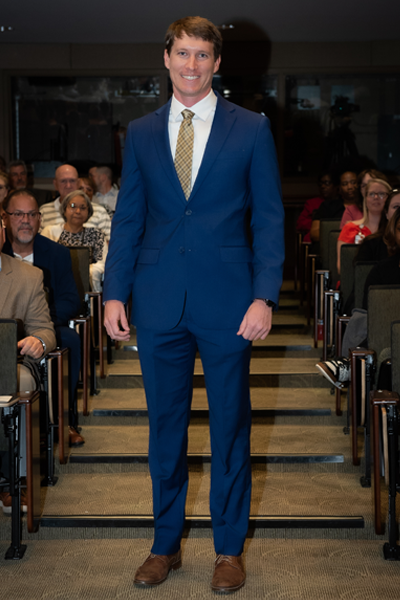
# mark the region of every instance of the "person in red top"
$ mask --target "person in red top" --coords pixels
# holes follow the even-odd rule
[[[339,236],[337,244],[337,267],[339,275],[340,273],[340,249],[343,244],[359,244],[367,236],[377,232],[382,223],[382,214],[386,199],[391,191],[391,187],[385,180],[379,179],[370,179],[367,184],[363,205],[363,217],[361,219],[347,223],[343,228]]]
[[[310,233],[313,217],[313,213],[317,210],[324,200],[329,201],[337,197],[337,187],[331,175],[330,171],[324,171],[319,175],[318,183],[320,194],[319,196],[312,198],[306,201],[303,209],[298,218],[296,226],[296,230],[304,234],[303,242],[311,242]]]

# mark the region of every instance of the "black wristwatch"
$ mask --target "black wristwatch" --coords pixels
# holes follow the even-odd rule
[[[276,306],[276,303],[268,299],[262,298],[255,298],[261,300],[267,305],[267,306],[272,308],[273,310]]]

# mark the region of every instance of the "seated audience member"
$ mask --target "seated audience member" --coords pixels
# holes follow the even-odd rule
[[[0,209],[3,201],[4,201],[8,194],[10,189],[10,183],[8,174],[2,171],[0,171]]]
[[[357,255],[354,262],[363,261],[379,261],[388,257],[388,251],[387,246],[384,241],[384,234],[388,223],[395,212],[400,206],[400,189],[393,189],[390,193],[386,201],[382,214],[382,219],[385,224],[384,228],[380,225],[377,232],[365,238],[360,245]],[[386,223],[385,220],[385,214],[386,216]]]
[[[387,199],[384,208],[382,212],[381,221],[377,232],[363,239],[359,246],[358,252],[354,260],[354,264],[361,261],[381,261],[388,257],[388,250],[384,240],[384,235],[387,225],[394,213],[400,206],[400,190],[392,190]],[[355,300],[354,288],[347,300],[343,310],[343,314],[350,314],[354,308]]]
[[[11,190],[28,189],[28,171],[25,162],[21,160],[16,160],[9,163],[8,167],[8,171],[10,179]],[[29,186],[30,192],[36,199],[39,207],[43,204],[52,201],[52,195],[51,191],[33,187],[33,178],[32,180],[32,186]]]
[[[347,356],[350,348],[358,346],[367,346],[367,323],[368,291],[371,285],[400,285],[400,208],[397,208],[387,225],[384,236],[384,241],[387,246],[389,257],[381,261],[372,268],[365,283],[363,301],[363,311],[354,311],[347,326],[343,340],[342,349],[343,356],[335,360],[319,362],[316,366],[322,375],[338,388],[349,382],[351,373],[350,368],[350,360]]]
[[[347,205],[355,203],[358,195],[357,186],[357,174],[351,171],[343,171],[339,178],[339,197],[323,202],[313,215],[313,220],[310,232],[311,241],[318,242],[320,238],[320,219],[341,219]]]
[[[386,223],[386,216],[383,210],[391,189],[390,185],[386,181],[377,179],[371,179],[367,184],[363,207],[363,218],[346,224],[341,231],[337,244],[337,265],[338,273],[340,273],[340,249],[343,244],[360,244],[365,237],[377,232],[380,227],[384,231]]]
[[[2,252],[5,236],[4,228],[0,226],[0,318],[22,320],[26,336],[18,342],[18,347],[24,363],[18,365],[18,391],[32,391],[36,389],[38,383],[35,376],[35,363],[56,347],[56,339],[43,287],[43,273],[38,269],[22,263]],[[11,513],[11,495],[6,492],[0,492],[0,502],[4,512]],[[8,478],[8,453],[2,453],[3,457],[0,465],[2,477]],[[24,494],[21,501],[24,510],[26,511],[26,497]]]
[[[92,201],[94,194],[96,194],[97,189],[91,177],[80,177],[78,181],[78,189],[84,192],[89,198]]]
[[[92,290],[97,292],[101,291],[107,251],[107,245],[104,234],[100,229],[90,226],[89,220],[93,213],[93,207],[88,197],[84,192],[78,190],[68,194],[61,203],[60,212],[64,220],[64,225],[55,225],[44,228],[41,234],[67,247],[76,246],[85,246],[90,248],[90,281]]]
[[[60,207],[66,195],[73,191],[78,190],[78,174],[75,168],[70,165],[62,165],[56,169],[54,182],[54,187],[59,193],[59,197],[54,201],[44,205],[41,208],[42,217],[41,224],[41,230],[45,227],[56,225],[63,225],[64,221],[60,213]],[[109,241],[111,226],[111,220],[106,210],[98,204],[93,205],[93,213],[88,224],[103,231],[107,241]]]
[[[296,230],[304,234],[303,242],[311,242],[310,231],[314,213],[324,201],[330,201],[336,199],[337,195],[337,187],[335,184],[329,171],[323,171],[318,180],[318,184],[320,192],[319,196],[306,201],[303,209],[297,220]]]
[[[43,271],[44,285],[47,292],[51,318],[54,323],[58,346],[69,349],[70,376],[69,399],[69,430],[70,444],[74,446],[83,445],[84,439],[78,432],[77,390],[81,360],[81,349],[80,338],[76,331],[68,327],[69,320],[75,317],[80,313],[81,305],[73,274],[70,254],[68,250],[38,233],[40,222],[40,214],[36,199],[31,194],[29,190],[20,190],[12,193],[3,204],[3,219],[7,232],[7,239],[3,248],[3,253],[10,255],[26,263],[34,265]]]
[[[346,223],[358,220],[363,217],[363,202],[365,198],[365,193],[367,184],[370,179],[379,179],[387,181],[387,177],[382,173],[374,169],[369,169],[361,172],[357,177],[359,192],[359,199],[356,203],[348,205],[346,207],[341,220],[340,229],[342,229]]]
[[[97,188],[97,192],[93,200],[103,206],[111,216],[114,214],[118,196],[118,189],[112,185],[113,172],[108,166],[97,166],[96,168],[92,168],[92,178]]]

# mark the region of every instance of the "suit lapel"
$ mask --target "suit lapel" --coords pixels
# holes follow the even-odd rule
[[[153,122],[153,134],[157,152],[160,162],[166,174],[177,193],[185,204],[191,201],[198,191],[222,148],[227,137],[236,119],[235,110],[236,110],[234,105],[226,101],[217,93],[218,99],[214,118],[209,138],[205,150],[198,174],[191,194],[187,202],[176,172],[171,152],[168,131],[168,124],[171,100],[156,112],[157,117]]]
[[[222,148],[229,133],[236,119],[235,108],[233,104],[227,102],[217,93],[218,100],[215,114],[209,138],[205,150],[198,174],[191,194],[188,201],[191,201],[198,191],[209,172]]]
[[[2,316],[4,307],[6,304],[6,300],[11,286],[13,281],[12,272],[13,272],[12,265],[12,261],[10,257],[2,253],[1,258],[2,263],[1,267],[0,276],[1,281],[0,288],[0,317]]]
[[[160,162],[166,174],[177,193],[177,194],[181,196],[183,202],[186,204],[186,199],[176,172],[171,152],[169,138],[168,125],[170,110],[171,100],[158,110],[156,112],[157,118],[153,120],[153,133],[155,145]]]

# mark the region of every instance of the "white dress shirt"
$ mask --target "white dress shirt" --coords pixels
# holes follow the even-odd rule
[[[170,109],[168,129],[171,151],[174,160],[175,156],[177,141],[180,125],[183,120],[182,111],[188,108],[195,114],[192,120],[194,131],[194,142],[192,168],[191,190],[192,189],[198,173],[203,157],[206,146],[211,130],[217,103],[217,97],[211,88],[209,94],[196,104],[189,108],[180,103],[173,95]]]

